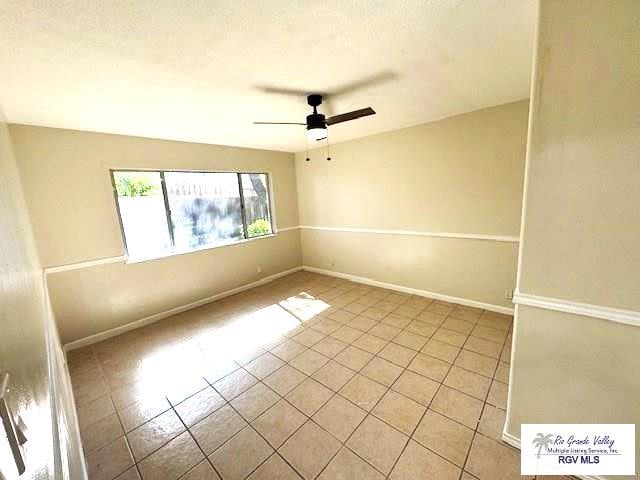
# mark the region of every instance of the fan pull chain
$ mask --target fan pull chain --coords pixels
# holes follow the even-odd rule
[[[306,148],[306,159],[304,159],[308,162],[310,161],[309,154],[309,143],[308,138],[305,134]]]
[[[329,161],[331,161],[330,150],[329,131],[327,127],[327,138],[326,136],[327,144],[327,156],[326,160]]]

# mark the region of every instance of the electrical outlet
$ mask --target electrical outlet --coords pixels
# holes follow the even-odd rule
[[[505,290],[505,299],[513,299],[513,290],[509,289]]]

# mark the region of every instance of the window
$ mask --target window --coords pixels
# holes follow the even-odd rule
[[[271,218],[268,175],[263,173],[229,173],[166,171],[112,171],[112,178],[119,216],[128,257],[135,260],[146,259],[237,242],[246,239],[268,235],[273,232]]]

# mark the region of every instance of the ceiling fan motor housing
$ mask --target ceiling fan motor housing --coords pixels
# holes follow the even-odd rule
[[[326,129],[326,119],[324,114],[317,113],[313,113],[306,117],[307,129],[308,130],[316,128],[322,129]]]

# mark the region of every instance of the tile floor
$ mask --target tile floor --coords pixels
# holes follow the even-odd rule
[[[506,406],[512,317],[303,272],[299,272],[262,286],[71,353],[68,357],[90,480],[173,479],[273,480],[278,479],[462,479],[499,480],[519,477],[519,453],[500,441]]]

